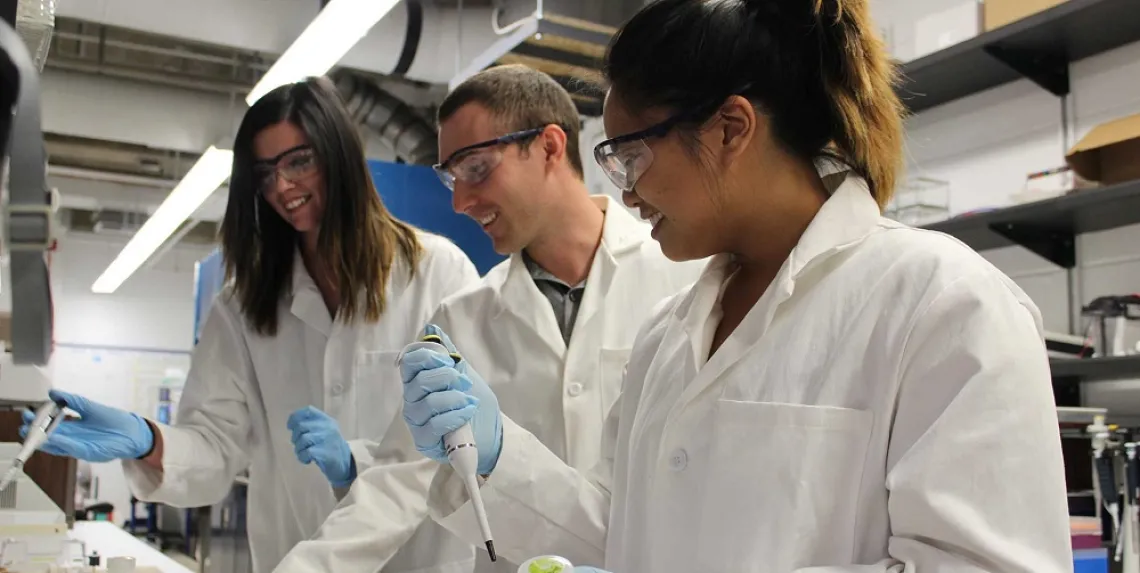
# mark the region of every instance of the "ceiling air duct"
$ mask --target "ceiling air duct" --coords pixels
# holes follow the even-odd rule
[[[383,141],[395,152],[396,157],[408,164],[431,165],[437,161],[437,141],[435,128],[400,99],[384,90],[371,79],[356,72],[342,69],[331,76],[355,121],[371,134]]]

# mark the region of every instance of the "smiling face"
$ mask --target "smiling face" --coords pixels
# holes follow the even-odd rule
[[[718,208],[717,195],[698,150],[687,148],[675,129],[662,137],[653,137],[620,144],[617,156],[637,164],[640,172],[632,189],[623,193],[623,200],[626,205],[640,212],[641,217],[653,225],[652,237],[660,243],[663,252],[668,258],[678,261],[703,258],[718,251],[723,243],[724,223]],[[612,138],[648,129],[670,118],[671,114],[663,110],[648,110],[640,114],[633,114],[612,91],[606,97],[603,118],[607,137]],[[703,138],[710,135],[699,134]]]
[[[455,180],[453,195],[453,210],[474,219],[491,239],[496,252],[506,255],[521,251],[534,241],[544,226],[544,218],[551,195],[546,188],[544,155],[533,139],[522,143],[530,148],[526,152],[517,144],[492,145],[451,159],[451,163],[471,172],[477,183]],[[441,123],[439,133],[439,157],[446,160],[461,149],[506,135],[486,108],[476,102],[465,105]]]
[[[286,120],[263,129],[253,138],[253,151],[256,161],[255,182],[261,195],[283,219],[290,223],[296,231],[306,234],[319,230],[325,204],[326,189],[324,173],[316,156],[303,132],[295,125]]]

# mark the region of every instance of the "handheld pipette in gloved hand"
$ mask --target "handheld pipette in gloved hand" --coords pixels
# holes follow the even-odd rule
[[[467,491],[491,561],[497,560],[492,537],[481,495],[478,480],[478,470],[479,456],[471,423],[469,422],[459,428],[445,435],[443,441],[447,458],[454,469],[461,478]],[[450,352],[443,342],[441,337],[434,335],[426,335],[421,340],[405,347],[398,357],[397,364],[402,368],[404,357],[414,350],[425,348],[447,355],[458,365],[463,359],[457,352]]]
[[[45,443],[50,435],[64,418],[64,405],[49,399],[37,409],[34,419],[28,427],[27,434],[24,438],[21,450],[13,460],[11,466],[0,481],[0,491],[4,491],[16,478],[29,458]]]

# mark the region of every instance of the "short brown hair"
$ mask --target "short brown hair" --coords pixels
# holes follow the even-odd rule
[[[470,103],[476,103],[488,109],[504,130],[519,131],[557,123],[567,132],[567,155],[571,166],[580,178],[584,178],[584,171],[579,148],[580,126],[580,116],[569,92],[547,74],[520,64],[511,64],[493,67],[478,73],[463,82],[447,95],[437,111],[438,122],[442,123],[451,117],[461,108]]]

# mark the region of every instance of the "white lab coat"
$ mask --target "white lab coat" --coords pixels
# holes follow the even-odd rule
[[[425,254],[410,282],[409,267],[396,259],[387,288],[387,308],[378,323],[332,321],[318,290],[297,254],[291,292],[281,304],[277,336],[267,338],[251,331],[228,289],[213,304],[194,354],[190,373],[180,400],[176,426],[160,426],[164,445],[162,474],[140,462],[128,461],[123,464],[134,494],[140,499],[187,507],[210,505],[224,499],[239,471],[249,468],[248,531],[254,572],[269,572],[295,544],[313,535],[337,503],[331,487],[316,465],[303,465],[296,459],[287,420],[292,411],[313,404],[336,419],[352,450],[360,474],[372,465],[408,461],[401,451],[381,450],[377,445],[392,427],[407,432],[399,416],[403,388],[393,365],[399,350],[419,333],[442,299],[479,279],[473,265],[460,249],[443,237],[419,233]],[[409,547],[407,560],[397,556],[385,571],[423,571],[455,573],[471,570],[472,550],[446,537],[440,546],[438,526],[428,523],[419,533],[418,543],[431,546],[433,551],[414,555],[415,541]]]
[[[593,198],[606,213],[601,242],[590,268],[569,346],[565,344],[550,303],[538,289],[520,253],[494,267],[482,281],[445,300],[431,321],[445,330],[466,359],[494,389],[501,408],[569,464],[584,471],[593,467],[600,459],[601,432],[607,413],[619,394],[622,375],[638,329],[658,302],[696,281],[705,262],[676,263],[668,260],[650,236],[650,229],[606,196]],[[426,459],[419,465],[388,466],[361,474],[345,502],[341,504],[313,539],[299,544],[278,567],[277,573],[293,573],[327,571],[369,573],[394,554],[406,532],[419,520],[400,526],[387,517],[408,507],[406,483],[423,483],[421,519],[427,518],[426,491],[439,465]],[[514,573],[518,566],[503,560],[493,564],[481,550],[476,571]],[[394,475],[406,472],[417,476],[413,479]]]
[[[640,333],[630,359],[623,394],[607,424],[604,460],[590,477],[567,466],[507,417],[499,465],[481,489],[499,551],[512,559],[551,553],[618,573],[886,573],[1059,573],[1073,568],[1059,434],[1039,313],[1020,288],[970,249],[943,234],[911,229],[883,218],[861,179],[850,174],[816,216],[768,290],[710,360],[706,359],[720,314],[718,300],[731,260],[717,256],[694,287],[664,304]],[[436,475],[431,498],[433,516],[466,539],[477,541],[469,502],[450,467]]]

